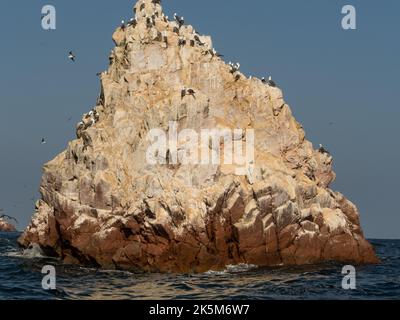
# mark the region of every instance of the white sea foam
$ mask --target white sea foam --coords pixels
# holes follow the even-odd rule
[[[224,275],[234,273],[240,273],[249,271],[253,269],[256,269],[257,267],[256,265],[246,264],[238,264],[236,265],[227,265],[223,271],[217,271],[211,270],[206,272],[205,274],[214,275]]]
[[[17,258],[31,259],[44,258],[49,258],[44,255],[44,254],[42,250],[39,245],[35,244],[26,249],[20,250],[14,249],[11,251],[6,252],[1,255],[5,256]]]

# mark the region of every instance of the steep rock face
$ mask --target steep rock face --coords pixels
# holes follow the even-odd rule
[[[360,263],[376,263],[377,259],[371,246],[363,237],[357,208],[342,195],[328,188],[335,177],[331,167],[333,158],[327,153],[314,150],[300,125],[294,118],[279,88],[234,71],[213,51],[211,37],[198,35],[192,27],[167,20],[158,1],[140,0],[135,7],[137,20],[116,30],[113,36],[116,47],[111,53],[109,70],[101,74],[101,91],[97,104],[91,113],[84,116],[77,129],[77,139],[69,143],[67,150],[45,165],[41,186],[42,199],[37,202],[35,215],[19,242],[23,247],[38,243],[48,254],[59,256],[67,263],[91,264],[102,267],[154,272],[197,272],[223,268],[229,264],[246,263],[267,266],[286,264],[305,264],[333,260]],[[145,155],[152,142],[146,138],[152,129],[158,128],[169,133],[171,121],[176,121],[179,130],[191,129],[199,133],[204,129],[254,129],[254,161],[244,174],[237,175],[237,164],[171,164],[171,149],[166,152],[167,164],[150,164]],[[182,88],[192,88],[196,94],[182,96]],[[244,134],[231,139],[244,142],[248,138]],[[177,150],[185,145],[185,141],[177,140]],[[224,140],[215,148],[220,149],[228,142]],[[179,46],[179,39],[187,41]]]
[[[14,226],[3,219],[0,219],[0,232],[15,232],[16,230],[16,228]]]

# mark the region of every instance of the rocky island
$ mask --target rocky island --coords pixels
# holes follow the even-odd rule
[[[341,194],[330,189],[329,185],[336,178],[332,168],[332,156],[324,149],[315,150],[284,100],[281,89],[272,81],[248,77],[240,72],[240,66],[226,63],[214,48],[210,37],[198,34],[195,29],[180,18],[168,19],[164,14],[159,0],[139,0],[134,8],[135,18],[119,27],[112,36],[116,45],[109,58],[109,69],[101,74],[101,91],[93,110],[84,115],[77,127],[77,139],[70,142],[66,150],[45,165],[40,189],[42,198],[36,203],[36,211],[30,224],[18,241],[23,248],[37,243],[47,255],[59,257],[66,263],[89,265],[106,268],[151,272],[201,272],[241,263],[265,266],[309,264],[330,261],[350,262],[359,264],[379,262],[372,247],[363,237],[357,207]],[[238,174],[237,163],[187,164],[172,162],[173,154],[188,142],[177,139],[175,147],[170,145],[158,163],[149,163],[147,153],[152,143],[148,138],[152,128],[171,133],[171,122],[176,124],[178,131],[189,129],[199,133],[203,130],[254,130],[254,160],[244,173]],[[210,144],[209,148],[218,151],[231,142],[224,138],[217,146]],[[234,142],[245,142],[249,137],[243,134],[231,137]]]
[[[13,225],[1,218],[0,219],[0,232],[15,232],[17,231],[15,227]]]

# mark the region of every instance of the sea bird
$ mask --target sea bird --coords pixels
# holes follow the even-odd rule
[[[167,48],[168,46],[168,39],[167,32],[165,31],[163,31],[162,34],[163,41],[166,45]]]
[[[151,17],[147,17],[146,20],[146,24],[147,28],[152,28],[153,24],[154,26],[154,22],[153,19]]]
[[[196,35],[195,34],[194,39],[200,46],[204,46],[206,44],[204,43],[200,40],[200,39],[198,35]]]
[[[232,73],[232,74],[238,71],[239,71],[240,67],[240,63],[233,64],[232,62],[229,62],[230,69],[230,73]]]
[[[72,51],[70,51],[68,55],[68,57],[71,61],[75,62],[76,57]]]
[[[182,37],[180,37],[178,41],[178,45],[180,46],[184,46],[186,44],[186,40]]]
[[[137,24],[137,19],[135,18],[131,18],[127,25],[129,26],[133,26],[135,28]]]
[[[185,86],[181,91],[181,99],[183,99],[186,95],[187,91]]]
[[[320,153],[330,155],[330,152],[326,149],[325,148],[322,144],[319,144],[319,148],[318,150]]]
[[[46,142],[45,138],[42,138],[41,142],[42,146],[44,144],[46,144]]]
[[[273,81],[271,76],[270,76],[267,83],[268,85],[268,86],[272,87],[276,87],[276,83]]]
[[[187,94],[193,96],[195,99],[196,97],[195,96],[196,92],[192,89],[188,89],[187,92]]]
[[[205,54],[209,54],[208,53],[213,57],[223,57],[223,55],[219,53],[213,48],[205,52]]]
[[[180,34],[179,29],[178,27],[174,27],[173,30],[173,32],[177,34],[178,36]]]
[[[175,21],[178,23],[180,29],[183,26],[185,21],[184,22],[184,17],[180,17],[176,14],[178,13],[175,13],[174,16]]]

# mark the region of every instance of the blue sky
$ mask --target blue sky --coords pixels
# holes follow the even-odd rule
[[[304,125],[308,139],[316,145],[323,143],[334,155],[337,179],[332,188],[343,193],[359,206],[364,230],[368,238],[400,238],[400,218],[398,205],[400,152],[398,148],[400,108],[399,103],[400,42],[398,35],[400,28],[400,2],[395,0],[350,0],[346,1],[318,0],[249,0],[245,1],[233,0],[164,0],[164,9],[168,15],[178,12],[201,33],[212,35],[216,49],[225,55],[227,61],[240,61],[244,73],[259,77],[271,74],[284,91],[285,97],[297,119]],[[129,19],[132,15],[133,0],[106,1],[102,0],[53,0],[43,1],[2,0],[0,4],[1,56],[0,85],[0,207],[20,219],[20,230],[27,225],[33,212],[34,204],[31,198],[37,199],[42,165],[66,148],[67,142],[74,138],[74,125],[94,104],[99,91],[99,83],[95,73],[107,69],[109,53],[113,46],[111,35],[122,19]],[[41,27],[41,7],[47,4],[55,5],[57,12],[57,30],[44,32]],[[341,27],[341,8],[346,4],[353,4],[357,10],[357,31],[344,31]],[[76,53],[78,61],[74,65],[65,57],[70,49]],[[48,144],[39,144],[42,137],[46,137]]]

